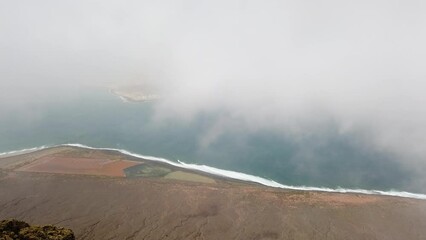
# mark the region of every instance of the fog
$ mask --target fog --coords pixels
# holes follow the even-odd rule
[[[163,98],[156,108],[156,118],[159,122],[172,119],[189,123],[201,113],[218,112],[222,113],[200,139],[200,148],[207,147],[225,132],[237,129],[248,132],[269,130],[299,138],[318,132],[331,123],[340,135],[356,135],[365,146],[394,154],[400,163],[420,175],[426,170],[426,93],[426,45],[426,4],[422,1],[306,1],[107,1],[12,1],[0,0],[0,108],[3,112],[18,111],[33,111],[27,117],[37,117],[32,106],[36,101],[53,101],[63,89],[114,84],[148,83],[157,85],[162,91]],[[420,179],[420,184],[426,185],[426,179]]]

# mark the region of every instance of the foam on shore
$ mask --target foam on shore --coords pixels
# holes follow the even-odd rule
[[[33,152],[46,149],[46,148],[53,147],[51,146],[44,145],[44,146],[37,147],[25,149],[12,151],[0,153],[0,158],[1,158],[17,155]]]
[[[402,191],[390,191],[372,190],[358,189],[336,188],[301,186],[294,186],[281,184],[272,180],[252,175],[234,171],[226,170],[204,165],[192,164],[185,163],[181,161],[175,162],[167,159],[133,153],[127,150],[111,148],[97,148],[75,143],[68,143],[70,144],[65,144],[49,146],[44,146],[26,149],[0,153],[0,157],[5,156],[22,154],[42,150],[47,148],[65,146],[76,147],[95,150],[107,150],[116,151],[126,155],[142,159],[160,162],[186,169],[199,171],[223,177],[239,180],[257,183],[271,187],[294,190],[327,192],[342,193],[352,193],[372,195],[379,195],[400,197],[418,199],[426,200],[426,194],[414,193]]]

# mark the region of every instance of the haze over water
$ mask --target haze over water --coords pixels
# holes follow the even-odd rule
[[[141,154],[167,158],[173,161],[180,160],[187,163],[196,163],[250,174],[274,180],[283,184],[301,186],[359,188],[385,190],[393,189],[422,192],[422,189],[411,188],[409,184],[413,179],[389,153],[376,151],[359,143],[356,136],[339,134],[332,122],[322,130],[296,139],[292,133],[284,134],[263,130],[249,133],[238,129],[232,130],[222,134],[213,144],[201,145],[205,132],[223,113],[215,112],[201,114],[190,123],[175,120],[159,121],[155,118],[155,106],[159,102],[133,103],[126,103],[108,92],[106,88],[83,88],[53,102],[37,103],[37,117],[32,116],[28,111],[3,116],[0,120],[0,152],[8,151],[46,145],[52,145],[70,143],[79,143],[94,147],[104,147],[124,149]],[[32,120],[26,122],[26,117]]]
[[[426,93],[426,44],[426,4],[418,0],[396,1],[273,1],[230,0],[206,1],[176,0],[108,1],[0,1],[0,152],[48,144],[79,143],[91,146],[121,148],[138,153],[244,172],[275,180],[282,184],[377,189],[395,189],[426,193]],[[111,85],[146,84],[154,86],[163,97],[160,101],[140,104],[123,103],[105,89]]]

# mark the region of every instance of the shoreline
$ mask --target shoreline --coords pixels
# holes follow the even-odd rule
[[[69,144],[48,145],[0,153],[0,159],[8,157],[16,156],[35,152],[52,148],[63,147],[74,147],[84,149],[114,151],[125,155],[149,161],[158,162],[182,169],[189,170],[223,178],[252,183],[256,183],[264,186],[286,190],[307,191],[352,194],[359,194],[408,198],[415,199],[426,200],[426,194],[408,192],[404,191],[392,191],[374,190],[358,189],[336,188],[301,186],[294,186],[281,184],[275,181],[252,175],[239,172],[222,169],[217,168],[205,165],[191,164],[186,163],[179,160],[176,162],[163,158],[151,156],[147,156],[131,152],[123,149],[109,148],[98,148],[76,143],[67,143]]]

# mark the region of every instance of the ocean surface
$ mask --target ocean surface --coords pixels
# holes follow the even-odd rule
[[[193,121],[187,122],[170,119],[160,122],[153,116],[157,102],[139,103],[127,103],[112,94],[105,88],[88,88],[62,94],[57,94],[44,100],[36,101],[32,104],[21,106],[3,113],[0,117],[0,153],[46,145],[52,146],[60,144],[77,143],[92,147],[122,149],[132,153],[163,158],[178,163],[202,165],[258,176],[286,186],[305,186],[329,188],[372,189],[386,191],[405,191],[426,193],[415,187],[415,176],[407,169],[400,165],[393,155],[361,144],[357,135],[341,134],[331,122],[319,131],[307,133],[304,137],[294,138],[292,134],[263,130],[248,133],[240,130],[230,131],[219,136],[217,140],[207,146],[200,143],[209,128],[217,121],[222,113],[215,112],[199,114]]]

